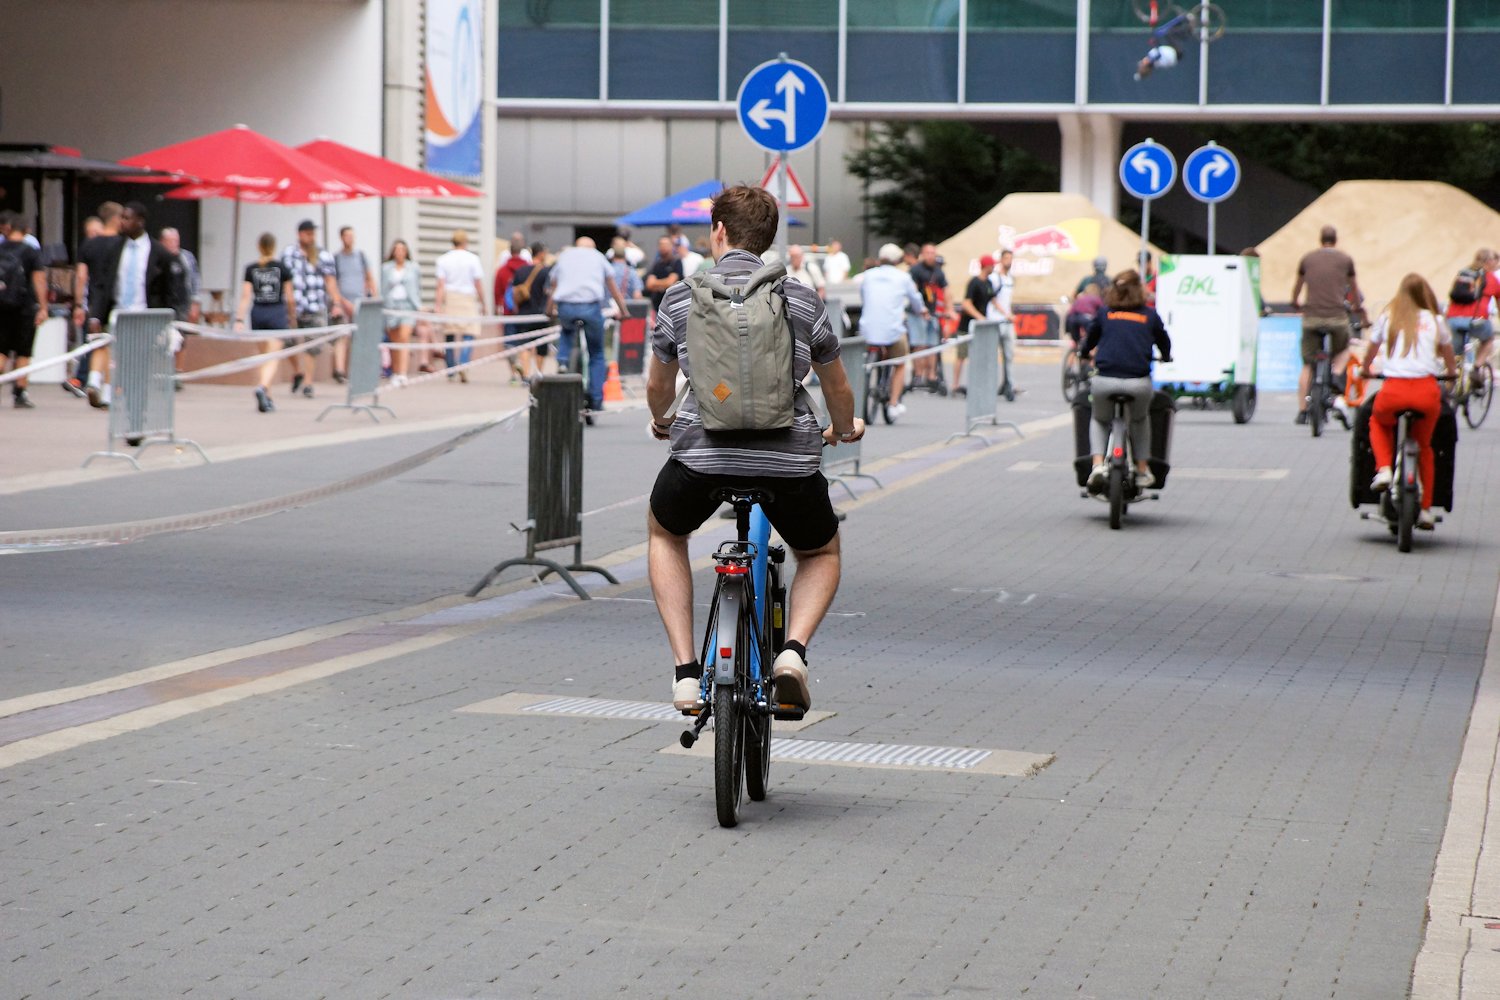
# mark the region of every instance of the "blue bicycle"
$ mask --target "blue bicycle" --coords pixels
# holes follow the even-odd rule
[[[769,544],[770,526],[759,505],[774,499],[768,492],[748,489],[719,490],[715,498],[730,503],[735,513],[737,539],[722,543],[715,554],[715,583],[700,660],[704,665],[701,698],[703,708],[684,713],[697,716],[693,726],[681,735],[682,746],[691,748],[711,718],[714,722],[714,764],[716,811],[721,827],[735,827],[743,790],[753,801],[764,800],[768,788],[772,720],[801,720],[803,709],[776,703],[770,668],[785,642],[786,591],[781,578],[786,549]]]

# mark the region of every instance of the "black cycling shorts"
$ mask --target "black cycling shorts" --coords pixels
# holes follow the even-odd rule
[[[0,358],[13,353],[19,357],[31,357],[36,333],[36,327],[34,322],[35,308],[28,308],[17,311],[0,310]]]
[[[673,458],[666,462],[653,487],[649,505],[659,524],[673,535],[688,535],[700,527],[723,502],[713,496],[718,489],[733,488],[765,490],[773,496],[763,507],[768,520],[791,549],[804,552],[820,549],[833,540],[838,530],[838,521],[829,498],[827,479],[820,473],[799,477],[735,476],[697,473]]]

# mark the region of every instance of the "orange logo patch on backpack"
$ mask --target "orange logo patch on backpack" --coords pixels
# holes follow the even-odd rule
[[[713,388],[713,394],[718,401],[722,404],[732,393],[732,391],[725,382],[721,381]]]

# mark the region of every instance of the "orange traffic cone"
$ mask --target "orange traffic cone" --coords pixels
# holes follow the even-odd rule
[[[607,378],[603,388],[603,401],[608,402],[618,402],[623,401],[624,397],[617,364],[613,361],[608,364]]]

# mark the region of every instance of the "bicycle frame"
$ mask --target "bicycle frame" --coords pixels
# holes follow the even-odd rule
[[[725,542],[716,554],[716,582],[711,605],[714,617],[706,631],[700,662],[704,665],[704,704],[711,703],[710,677],[713,684],[735,684],[739,659],[744,656],[747,676],[761,708],[769,707],[763,681],[768,675],[767,665],[762,662],[761,652],[766,644],[761,625],[766,619],[767,583],[770,525],[760,507],[756,505],[751,507],[742,525],[737,517],[738,534],[745,542]],[[749,651],[736,649],[737,628],[742,612],[748,604],[750,611],[750,647]]]

